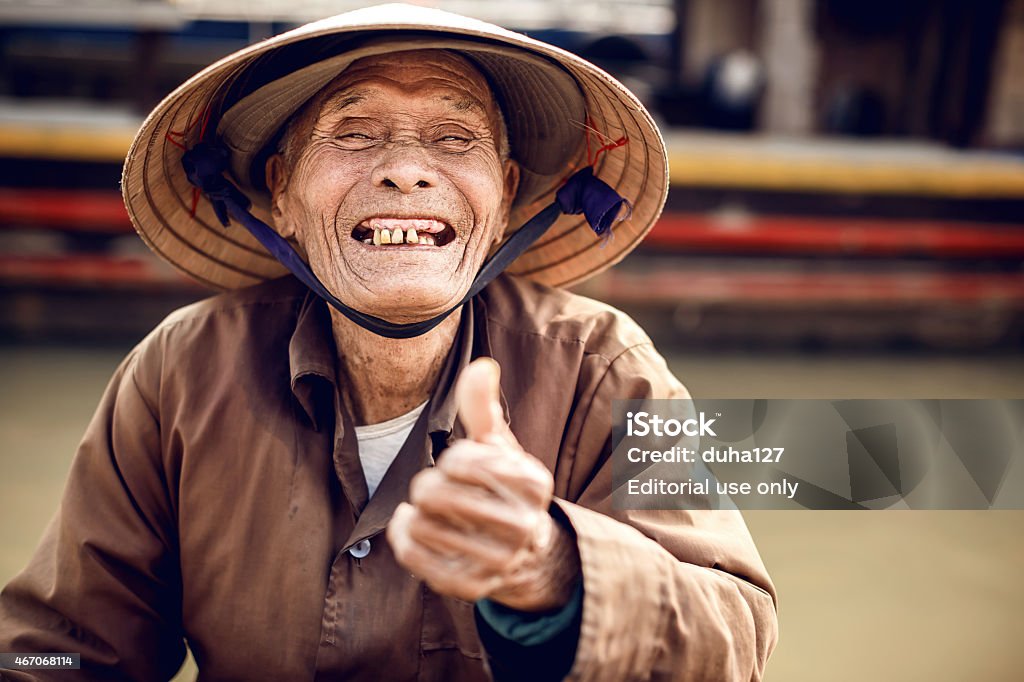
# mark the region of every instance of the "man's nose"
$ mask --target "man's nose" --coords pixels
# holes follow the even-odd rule
[[[397,189],[404,193],[410,193],[417,189],[429,188],[437,186],[438,180],[437,174],[430,163],[425,151],[413,145],[399,145],[387,152],[374,169],[372,176],[372,182],[375,187],[391,188]]]

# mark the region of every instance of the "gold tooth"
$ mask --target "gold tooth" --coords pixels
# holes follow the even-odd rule
[[[410,244],[417,244],[419,241],[418,235],[415,229],[410,227],[407,231],[405,241]]]
[[[382,228],[380,232],[380,239],[382,244],[391,244],[391,236],[390,231],[386,228]]]
[[[373,244],[379,246],[381,243],[381,237],[380,230],[375,228],[373,231]]]
[[[404,243],[404,237],[403,232],[401,228],[394,228],[391,235],[392,243],[395,244],[400,244]]]

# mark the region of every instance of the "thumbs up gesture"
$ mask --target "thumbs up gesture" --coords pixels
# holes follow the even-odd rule
[[[573,537],[548,514],[553,490],[553,476],[541,462],[523,450],[505,421],[499,400],[499,365],[491,358],[480,358],[466,366],[455,385],[458,414],[468,436],[453,443],[439,458],[437,466],[419,472],[410,484],[410,501],[398,506],[387,529],[387,537],[399,563],[436,592],[471,602],[485,597],[526,612],[558,608],[568,601],[579,574],[579,558]]]

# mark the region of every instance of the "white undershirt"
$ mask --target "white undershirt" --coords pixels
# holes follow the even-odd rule
[[[365,476],[369,497],[372,497],[391,464],[410,433],[419,415],[427,404],[424,402],[409,412],[389,420],[376,424],[355,427],[361,465]]]

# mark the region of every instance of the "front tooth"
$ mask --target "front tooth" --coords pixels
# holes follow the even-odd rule
[[[404,243],[404,239],[403,232],[401,228],[394,228],[391,235],[391,243],[396,244],[400,244]]]
[[[381,245],[381,235],[379,229],[375,228],[373,232],[373,236],[372,241],[374,245]]]
[[[380,232],[380,239],[382,244],[391,244],[391,236],[390,232],[387,228],[383,228]]]
[[[406,233],[406,242],[410,244],[418,244],[419,240],[418,234],[414,228],[410,227]]]

